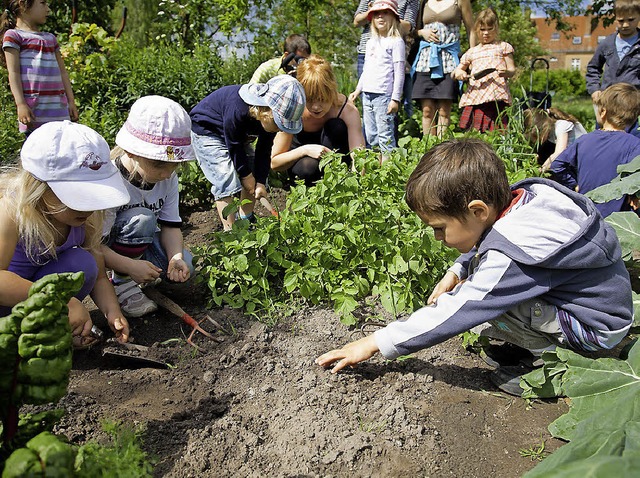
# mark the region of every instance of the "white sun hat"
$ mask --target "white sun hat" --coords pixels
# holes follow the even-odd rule
[[[176,102],[166,97],[153,95],[139,98],[132,106],[126,121],[116,136],[116,144],[128,153],[148,159],[169,162],[179,162],[195,160],[195,156],[191,143],[191,120],[187,112]]]

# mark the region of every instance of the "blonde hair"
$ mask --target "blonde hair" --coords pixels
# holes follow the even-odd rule
[[[392,37],[402,37],[402,34],[400,32],[400,19],[392,10],[388,9],[389,10],[381,10],[384,11],[388,11],[394,19],[394,20],[389,29],[387,36]],[[372,36],[376,37],[380,36],[378,29],[375,22],[371,22],[371,26],[370,30]]]
[[[480,29],[484,27],[487,28],[493,28],[495,31],[497,41],[499,34],[499,20],[497,14],[494,9],[490,7],[486,9],[479,12],[476,18],[474,26],[474,30],[478,36],[480,34]]]
[[[122,156],[127,156],[131,161],[132,169],[130,170],[125,165],[125,168],[128,172],[127,178],[129,182],[137,181],[143,187],[149,184],[148,183],[141,172],[140,163],[142,161],[165,164],[174,166],[176,172],[182,164],[146,158],[128,152],[119,146],[115,146],[110,152],[110,160],[113,162],[120,159],[120,165]]]
[[[254,119],[258,121],[273,121],[273,113],[271,109],[267,106],[259,106],[251,105],[249,108],[249,115]]]
[[[56,240],[60,235],[53,223],[50,216],[68,209],[55,195],[46,183],[37,179],[28,171],[20,169],[2,175],[0,182],[0,197],[5,199],[5,204],[17,227],[18,235],[28,257],[33,263],[39,263],[44,259],[57,258],[56,249]],[[93,252],[98,252],[102,237],[103,211],[95,211],[87,220],[85,224],[85,238],[83,248]],[[55,198],[56,204],[50,201]]]
[[[316,102],[329,103],[335,106],[340,105],[338,94],[338,84],[329,61],[317,55],[312,55],[300,63],[297,69],[297,79],[303,86],[308,103]]]

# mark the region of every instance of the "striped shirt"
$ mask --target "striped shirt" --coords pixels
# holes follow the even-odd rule
[[[3,49],[13,48],[20,51],[20,73],[24,97],[27,104],[36,118],[30,129],[32,130],[47,122],[69,120],[68,103],[56,54],[60,49],[56,38],[53,34],[45,32],[29,32],[17,29],[10,29],[5,32],[2,45]],[[20,123],[20,132],[27,132],[27,127]]]

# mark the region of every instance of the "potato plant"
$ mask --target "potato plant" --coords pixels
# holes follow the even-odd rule
[[[401,145],[381,167],[376,154],[369,151],[356,152],[354,169],[347,168],[338,155],[328,155],[320,161],[325,175],[314,187],[306,187],[302,184],[292,187],[287,197],[287,203],[279,218],[261,218],[255,227],[239,220],[230,232],[211,234],[209,243],[198,248],[196,252],[200,260],[201,276],[211,290],[213,304],[241,308],[259,318],[270,318],[303,303],[310,304],[331,303],[345,325],[357,323],[358,310],[365,298],[372,297],[378,301],[395,317],[421,307],[450,262],[457,256],[457,252],[447,248],[433,238],[433,234],[407,206],[404,200],[404,188],[408,177],[425,149],[425,141],[415,138],[404,138]],[[511,176],[521,175],[523,169],[534,172],[535,156],[520,150],[525,146],[495,133],[491,138],[499,151],[502,147]],[[511,152],[504,144],[511,141]]]

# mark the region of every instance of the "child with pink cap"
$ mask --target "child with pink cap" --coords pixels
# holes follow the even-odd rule
[[[80,291],[69,302],[69,319],[76,348],[92,343],[90,336],[92,321],[82,301],[89,294],[106,317],[110,327],[121,342],[128,341],[129,326],[121,311],[113,288],[106,275],[103,256],[100,251],[104,210],[126,204],[129,200],[129,194],[117,169],[109,160],[109,148],[106,142],[98,133],[83,125],[64,121],[46,123],[32,133],[24,143],[21,152],[22,169],[0,176],[0,285],[0,316],[8,315],[10,307],[27,298],[28,291],[32,283],[48,274],[84,271],[84,284]]]
[[[137,100],[133,105],[126,121],[116,136],[116,146],[111,155],[113,163],[120,171],[131,198],[128,203],[111,212],[107,240],[103,248],[107,267],[113,270],[112,280],[123,312],[129,317],[139,317],[157,310],[157,305],[143,293],[139,286],[157,282],[164,279],[174,282],[185,282],[194,272],[191,253],[184,247],[179,210],[178,178],[176,172],[181,163],[195,159],[191,143],[191,121],[186,111],[177,102],[161,96],[146,96]]]

